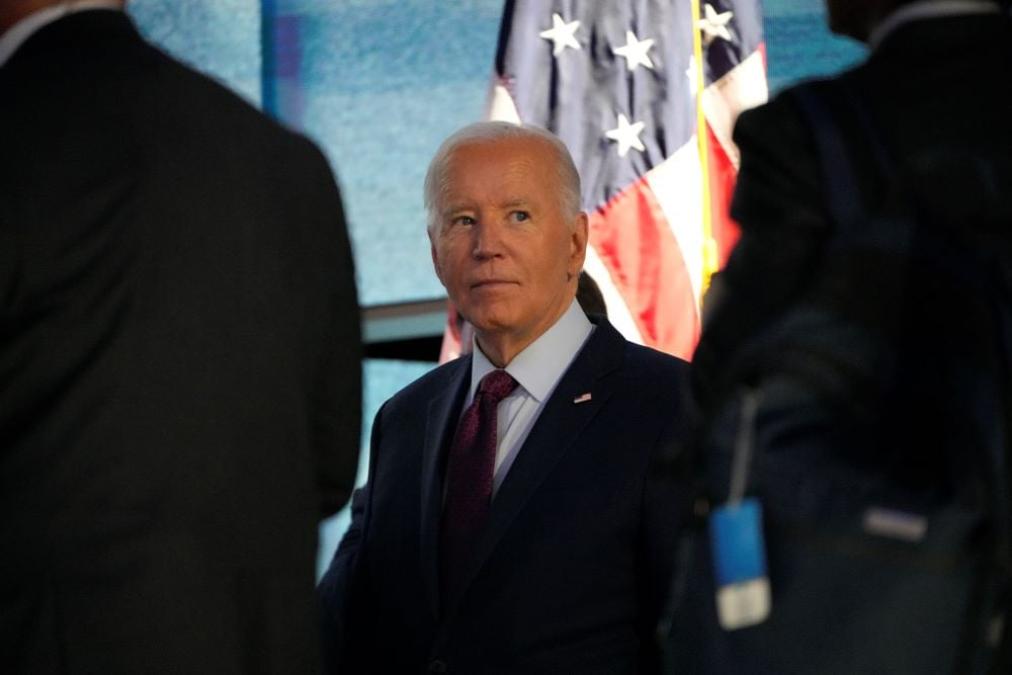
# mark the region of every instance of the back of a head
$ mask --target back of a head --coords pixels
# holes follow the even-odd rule
[[[584,312],[589,315],[598,315],[603,317],[607,317],[607,307],[603,296],[597,283],[586,271],[582,271],[579,277],[576,295],[576,298]]]
[[[836,34],[853,38],[866,43],[874,28],[893,13],[904,6],[922,0],[825,0],[829,27]],[[981,0],[951,0],[950,8],[961,3],[969,5],[979,5]],[[1010,5],[1009,0],[983,0],[1001,6],[1007,10]]]
[[[49,8],[69,4],[64,0],[4,0],[0,5],[0,35],[2,35],[15,24],[33,13]],[[108,0],[105,5],[114,6],[121,9],[125,7],[126,0]]]

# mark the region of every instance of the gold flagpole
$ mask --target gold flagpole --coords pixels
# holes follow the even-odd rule
[[[695,104],[696,110],[697,138],[701,176],[703,244],[703,257],[702,276],[700,288],[701,297],[709,287],[711,275],[717,271],[717,245],[713,236],[709,176],[709,163],[707,126],[703,106],[702,95],[705,88],[705,74],[701,25],[700,0],[690,0],[692,14],[694,66],[696,71],[696,97]],[[702,296],[699,300],[701,305]]]

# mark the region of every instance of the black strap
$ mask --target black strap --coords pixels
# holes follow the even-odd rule
[[[844,108],[859,125],[866,149],[870,150],[876,169],[884,180],[891,182],[897,178],[896,162],[892,152],[886,145],[871,112],[861,101],[861,94],[845,79],[810,81],[791,90],[814,137],[819,158],[824,188],[831,215],[838,226],[848,229],[859,225],[864,220],[867,210],[861,201],[861,190],[851,153],[826,98],[834,94],[832,103]]]
[[[864,213],[859,197],[861,193],[847,148],[834,120],[822,97],[816,92],[817,82],[795,88],[792,92],[802,111],[815,140],[826,200],[830,215],[839,229],[848,230],[858,225]]]

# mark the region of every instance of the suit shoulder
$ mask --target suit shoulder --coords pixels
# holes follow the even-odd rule
[[[807,132],[795,100],[795,86],[783,91],[762,105],[744,111],[738,116],[733,135],[735,143],[746,146],[762,145],[795,147],[806,142]]]
[[[627,341],[625,348],[626,361],[624,365],[633,374],[645,383],[656,382],[662,382],[667,383],[676,382],[680,384],[687,382],[689,375],[689,364],[684,360],[663,352]]]
[[[664,429],[665,437],[685,437],[691,427],[695,408],[691,397],[690,378],[690,364],[684,360],[648,347],[626,342],[625,355],[616,391],[622,392],[622,398],[634,402],[635,413],[639,424],[654,424],[658,430]]]
[[[389,409],[397,409],[406,406],[412,409],[420,409],[424,411],[428,402],[432,397],[446,392],[460,374],[462,369],[468,368],[470,361],[469,357],[464,356],[434,368],[407,385],[394,394],[385,404]]]
[[[734,131],[734,139],[741,152],[741,162],[731,205],[731,213],[746,233],[755,229],[757,222],[764,226],[800,228],[806,231],[822,229],[824,216],[821,201],[821,175],[814,137],[797,102],[795,87],[782,92],[767,103],[742,113],[737,120]],[[823,87],[822,82],[799,85]]]
[[[164,111],[173,113],[181,122],[185,122],[202,141],[212,141],[216,138],[200,131],[209,127],[220,128],[222,142],[231,142],[230,139],[241,138],[250,147],[277,146],[290,158],[297,157],[319,164],[326,164],[326,160],[318,147],[306,137],[286,127],[259,109],[250,101],[221,82],[181,62],[152,45],[146,45],[155,54],[154,65],[157,75],[155,94],[165,106]]]
[[[734,139],[738,144],[776,146],[791,148],[810,147],[812,137],[797,100],[801,90],[810,90],[829,102],[831,108],[842,103],[846,87],[856,87],[868,68],[867,63],[863,63],[832,77],[811,79],[786,88],[762,105],[743,111],[737,119],[734,131]]]

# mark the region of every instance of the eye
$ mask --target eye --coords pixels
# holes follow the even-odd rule
[[[451,225],[458,226],[470,226],[474,225],[476,221],[472,216],[464,215],[459,215],[454,217],[450,221]]]
[[[511,219],[515,222],[524,222],[530,220],[530,216],[529,212],[521,210],[511,211],[510,215]]]

